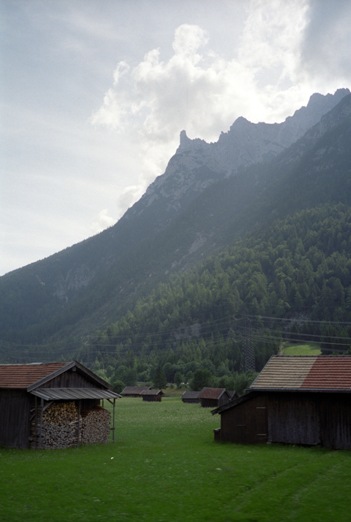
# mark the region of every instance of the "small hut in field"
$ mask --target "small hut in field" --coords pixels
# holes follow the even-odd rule
[[[151,388],[148,386],[127,386],[122,390],[121,395],[124,397],[139,397],[140,399],[142,392],[149,389]]]
[[[199,395],[200,392],[198,391],[185,391],[182,395],[182,402],[187,403],[198,403],[200,402]]]
[[[141,395],[143,401],[152,402],[161,402],[162,398],[164,394],[162,390],[158,389],[147,389],[143,391],[142,390]]]
[[[260,443],[281,443],[301,445],[318,445],[333,449],[351,449],[351,355],[343,356],[273,356],[268,362],[244,396],[216,409],[213,413],[219,413],[221,418],[221,427],[215,431],[215,440],[249,444]]]
[[[231,394],[224,388],[218,388],[204,387],[200,392],[198,396],[200,402],[202,407],[210,407],[214,408],[222,405],[227,403],[231,398]]]
[[[115,400],[121,396],[112,391],[106,382],[80,363],[74,362],[35,363],[31,364],[10,364],[0,365],[0,445],[13,448],[65,448],[85,444],[107,443],[111,430],[114,441]],[[102,406],[105,399],[112,404],[113,415]]]

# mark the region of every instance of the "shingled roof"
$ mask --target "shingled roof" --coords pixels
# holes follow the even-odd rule
[[[122,390],[121,395],[125,396],[132,395],[136,395],[140,396],[143,391],[150,389],[150,387],[145,385],[146,386],[127,386]]]
[[[263,391],[275,390],[290,391],[351,391],[351,355],[343,356],[273,356],[268,362],[261,372],[252,384],[249,389],[254,391],[258,390]]]
[[[62,362],[56,362],[52,363],[44,363],[22,364],[10,364],[0,365],[0,388],[19,389],[27,389],[30,385],[63,368],[68,363]]]
[[[218,388],[204,387],[200,392],[198,396],[199,399],[207,399],[214,400],[219,399],[225,392],[226,394],[226,389],[224,388]]]
[[[198,391],[194,391],[188,390],[182,393],[182,399],[188,399],[197,400],[199,397],[200,392]]]
[[[163,391],[160,389],[143,389],[145,390],[141,391],[141,396],[151,396],[164,395]]]
[[[74,371],[78,371],[84,375],[89,380],[99,387],[110,388],[107,382],[106,382],[86,367],[76,361],[68,362],[37,363],[27,364],[8,364],[0,365],[0,389],[23,389],[31,392],[56,377],[70,370]]]

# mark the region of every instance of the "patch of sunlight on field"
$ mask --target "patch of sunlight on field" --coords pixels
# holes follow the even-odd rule
[[[312,356],[321,354],[321,351],[319,345],[311,344],[303,344],[299,345],[293,345],[287,346],[282,348],[281,353],[284,355],[312,355]]]

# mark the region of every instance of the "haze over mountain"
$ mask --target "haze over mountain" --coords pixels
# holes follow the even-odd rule
[[[234,240],[262,232],[275,221],[298,211],[324,204],[344,203],[349,206],[351,202],[351,147],[351,95],[347,89],[340,89],[333,95],[314,94],[307,105],[279,124],[251,123],[243,118],[237,119],[227,133],[222,133],[215,144],[188,138],[184,130],[180,135],[180,145],[168,164],[166,171],[151,184],[144,195],[114,226],[100,234],[50,257],[0,277],[0,326],[2,346],[6,349],[17,344],[22,345],[60,341],[63,347],[69,338],[71,350],[80,347],[90,334],[116,320],[133,307],[137,299],[148,294],[160,282],[179,272],[184,272],[212,254],[232,245]]]

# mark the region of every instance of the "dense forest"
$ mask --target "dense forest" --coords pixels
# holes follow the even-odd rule
[[[114,381],[155,380],[154,372],[170,381],[191,381],[200,369],[209,373],[214,383],[242,371],[260,370],[269,354],[279,350],[283,340],[306,339],[321,344],[323,351],[347,349],[348,326],[350,301],[348,209],[351,205],[351,97],[349,93],[298,140],[271,157],[271,127],[247,123],[259,138],[258,142],[246,134],[247,125],[240,130],[243,150],[235,152],[237,143],[234,135],[219,147],[211,145],[209,155],[195,145],[175,153],[165,171],[115,225],[95,236],[44,259],[0,277],[0,358],[2,362],[29,362],[79,359]],[[264,150],[264,159],[256,164],[244,164],[235,172],[233,161],[237,154],[248,153],[260,156]]]
[[[323,353],[343,353],[350,350],[351,340],[351,208],[340,204],[306,210],[278,222],[261,235],[242,240],[187,273],[174,277],[169,283],[159,285],[149,297],[142,299],[121,319],[102,331],[78,355],[119,387],[139,381],[145,381],[160,385],[165,382],[188,383],[196,388],[205,383],[233,388],[243,387],[255,372],[259,371],[271,355],[278,352],[284,342],[306,342],[319,344]]]

